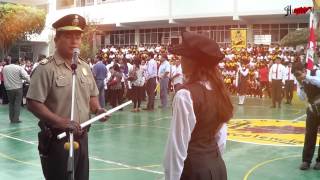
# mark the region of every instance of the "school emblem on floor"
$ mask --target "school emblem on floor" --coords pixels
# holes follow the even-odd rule
[[[243,142],[248,143],[265,145],[284,146],[303,146],[304,140],[305,126],[305,122],[303,121],[282,120],[266,119],[260,120],[258,119],[232,119],[228,124],[228,140],[239,142]]]

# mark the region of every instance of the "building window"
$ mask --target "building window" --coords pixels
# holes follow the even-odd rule
[[[276,42],[280,41],[279,36],[279,29],[272,29],[270,35],[271,33],[271,40],[272,42]]]
[[[62,9],[69,8],[73,6],[74,4],[74,0],[56,0],[56,6],[57,10]]]
[[[288,24],[280,24],[280,28],[283,29],[288,29]]]
[[[286,35],[288,34],[288,29],[280,29],[280,40]]]
[[[308,23],[300,23],[299,26],[299,28],[307,28],[308,27]]]
[[[82,7],[87,6],[94,5],[94,0],[76,0],[76,6],[78,7]]]

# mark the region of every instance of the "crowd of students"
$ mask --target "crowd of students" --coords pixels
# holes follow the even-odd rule
[[[147,95],[147,91],[146,87],[147,81],[147,65],[151,58],[156,61],[157,65],[156,79],[158,84],[154,90],[156,94],[159,93],[160,87],[159,68],[163,59],[169,63],[168,76],[169,81],[165,88],[166,92],[177,90],[183,83],[183,77],[180,62],[180,57],[168,53],[169,46],[138,46],[132,46],[122,47],[108,46],[99,50],[96,56],[91,58],[86,59],[92,69],[97,62],[101,61],[106,67],[107,76],[104,80],[105,102],[114,107],[122,103],[125,98],[134,99],[138,102],[132,111],[136,112],[140,111],[141,101],[146,99]],[[228,47],[221,47],[220,50],[226,56],[218,66],[223,76],[225,85],[231,94],[236,95],[239,93],[240,70],[243,69],[247,70],[246,86],[245,91],[245,96],[259,97],[261,98],[265,96],[271,97],[271,82],[269,70],[276,59],[280,58],[282,64],[287,68],[290,63],[296,62],[305,59],[305,51],[303,47],[295,49],[291,47],[282,47],[277,45],[263,46],[248,46],[247,48],[235,49]],[[30,74],[34,68],[38,65],[38,61],[45,57],[40,55],[39,58],[35,63],[28,59],[20,59],[20,65]],[[1,61],[0,68],[0,77],[1,81],[0,90],[0,95],[3,99],[2,103],[7,103],[1,70],[8,62],[8,58]],[[286,79],[283,79],[284,86]]]

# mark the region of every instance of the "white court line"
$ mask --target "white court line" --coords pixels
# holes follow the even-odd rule
[[[300,116],[294,119],[293,118],[293,122],[295,122],[302,118],[306,116],[306,114],[304,114]]]
[[[105,160],[94,157],[89,156],[89,158],[94,160],[110,164],[112,164],[124,167],[131,169],[133,169],[146,172],[157,174],[161,174],[162,176],[163,172],[157,171],[155,171],[139,167],[136,167],[121,163],[107,160]],[[24,140],[19,138],[17,138],[0,133],[0,136],[10,139],[16,140],[22,142],[33,145],[37,145],[37,144],[31,141]]]
[[[0,136],[5,137],[9,139],[11,139],[15,140],[29,144],[36,145],[34,142],[29,141],[17,138],[10,136],[0,133]]]
[[[0,131],[4,131],[15,130],[27,129],[32,128],[36,128],[36,126],[27,126],[25,127],[16,127],[8,128],[0,129]]]
[[[113,125],[120,125],[117,127],[104,128],[93,131],[94,132],[100,132],[110,130],[124,128],[138,126],[143,127],[141,126],[147,125],[151,122],[153,122],[160,121],[164,119],[168,119],[172,117],[173,116],[168,116],[164,117],[153,120],[141,123],[125,124],[110,124]],[[95,125],[104,125],[102,124],[92,124]]]
[[[148,172],[156,174],[163,174],[163,172],[157,171],[155,171],[139,167],[136,167],[132,166],[117,162],[106,160],[101,159],[91,156],[88,158],[91,159],[98,161],[103,162],[110,164],[116,165],[124,167],[131,169],[133,169],[141,171]]]

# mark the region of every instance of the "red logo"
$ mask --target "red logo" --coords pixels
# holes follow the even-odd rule
[[[292,14],[292,13],[296,15],[307,14],[308,11],[313,10],[313,7],[304,7],[294,8],[292,12],[292,8],[291,5],[289,5],[285,7],[284,10],[286,11],[286,15],[284,16],[288,16]]]

